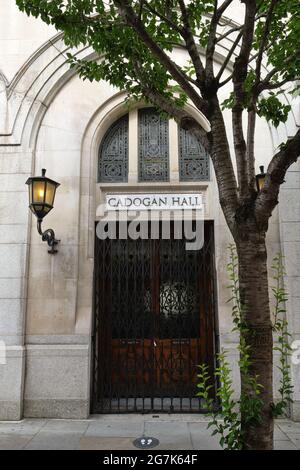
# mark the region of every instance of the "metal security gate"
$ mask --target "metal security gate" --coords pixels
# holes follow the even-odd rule
[[[213,223],[205,222],[205,247],[196,251],[186,251],[184,239],[178,239],[134,240],[130,239],[100,240],[96,237],[95,250],[94,295],[94,308],[92,412],[97,413],[143,412],[152,411],[183,412],[202,411],[201,400],[196,397],[197,389],[197,365],[204,362],[208,364],[212,373],[214,368],[214,252]]]

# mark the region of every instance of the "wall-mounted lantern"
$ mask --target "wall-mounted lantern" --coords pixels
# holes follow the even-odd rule
[[[51,254],[55,254],[58,250],[54,249],[59,242],[55,237],[55,233],[52,229],[48,229],[43,232],[41,226],[43,219],[51,210],[54,204],[56,189],[60,184],[46,177],[46,169],[42,169],[42,176],[38,177],[30,177],[26,182],[29,188],[29,207],[33,213],[37,218],[37,225],[38,233],[42,236],[42,240],[47,242],[51,249],[47,251]]]
[[[256,180],[257,190],[259,193],[262,189],[264,185],[265,181],[266,173],[264,171],[264,166],[260,166],[260,173],[256,175]]]

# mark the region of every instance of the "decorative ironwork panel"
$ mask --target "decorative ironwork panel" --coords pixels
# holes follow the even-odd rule
[[[99,165],[98,182],[127,182],[128,176],[128,115],[126,115],[113,124],[107,132],[103,139],[100,149],[99,156]]]
[[[168,120],[160,116],[158,112],[153,108],[146,108],[139,111],[138,130],[139,150],[138,148],[139,158],[139,181],[169,181],[169,145],[168,124]]]
[[[197,396],[197,365],[206,362],[209,366],[209,372],[213,377],[214,363],[214,275],[213,252],[213,226],[209,223],[205,223],[205,246],[199,251],[185,251],[185,239],[178,239],[173,235],[170,240],[158,239],[137,240],[127,239],[101,240],[96,237],[95,254],[95,274],[93,354],[94,358],[93,377],[93,412],[120,412],[171,411],[178,412],[205,411],[202,401]],[[171,235],[175,231],[172,224]]]
[[[179,128],[179,164],[180,180],[183,181],[209,180],[210,176],[209,165],[210,167],[210,158],[208,153],[198,139],[190,132],[182,128]]]

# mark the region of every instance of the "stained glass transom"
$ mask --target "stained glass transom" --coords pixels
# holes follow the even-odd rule
[[[139,159],[139,181],[169,181],[169,145],[168,124],[168,120],[164,118],[153,108],[146,108],[139,110],[138,131],[138,139],[139,147],[138,151]]]
[[[99,159],[98,182],[127,182],[128,178],[128,115],[126,115],[114,123],[107,132],[103,139],[102,143],[100,147]]]
[[[180,127],[179,132],[179,163],[180,181],[209,180],[209,154],[199,140],[190,132]]]

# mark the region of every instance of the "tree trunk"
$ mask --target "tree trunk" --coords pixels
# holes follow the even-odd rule
[[[242,415],[242,428],[245,438],[245,449],[254,450],[269,450],[273,448],[273,421],[271,405],[273,401],[273,348],[272,329],[269,300],[267,265],[267,254],[265,240],[265,233],[258,231],[256,224],[247,222],[243,228],[235,238],[239,262],[239,277],[241,301],[245,307],[245,322],[247,331],[245,335],[246,342],[250,347],[250,359],[251,365],[250,374],[258,376],[258,383],[262,385],[261,397],[263,404],[261,415],[261,422],[253,424],[246,423]],[[245,380],[241,374],[241,384],[242,390],[246,390]]]

